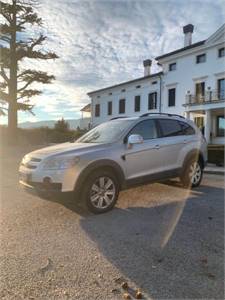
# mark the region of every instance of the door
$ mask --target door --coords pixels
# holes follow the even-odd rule
[[[142,144],[134,144],[129,150],[127,144],[125,145],[125,149],[126,179],[132,179],[145,176],[159,172],[163,166],[160,145],[158,141],[158,134],[156,124],[154,119],[150,119],[142,121],[136,125],[134,127],[129,133],[128,136],[132,134],[138,134],[142,136],[144,140]]]
[[[158,120],[161,130],[161,136],[160,140],[161,154],[163,158],[164,167],[164,171],[176,170],[180,168],[182,166],[183,162],[183,150],[187,145],[189,141],[186,137],[185,137],[183,128],[182,128],[181,124],[178,120],[166,119],[160,119]]]
[[[204,102],[205,92],[205,82],[198,82],[200,83],[196,83],[196,102],[199,103]]]

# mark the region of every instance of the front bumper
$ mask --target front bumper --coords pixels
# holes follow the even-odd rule
[[[61,193],[62,188],[62,184],[60,183],[47,183],[49,184],[44,183],[34,182],[19,180],[20,186],[25,190],[31,194],[35,195],[40,194],[57,194]]]

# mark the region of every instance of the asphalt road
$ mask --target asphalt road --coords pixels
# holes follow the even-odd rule
[[[223,257],[224,241],[224,202],[223,177],[218,175],[205,175],[202,186],[190,192],[184,189],[175,181],[144,186],[122,192],[116,208],[107,214],[95,216],[77,209],[72,200],[49,201],[27,194],[19,188],[17,181],[17,170],[23,151],[17,148],[1,154],[1,239],[0,256],[1,262],[0,299],[123,299],[123,292],[120,282],[127,281],[130,287],[129,291],[133,296],[136,289],[140,287],[145,299],[224,299],[224,261]]]

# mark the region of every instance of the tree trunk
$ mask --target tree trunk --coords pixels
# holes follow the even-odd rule
[[[10,72],[9,93],[9,101],[8,120],[9,138],[10,144],[15,144],[17,140],[17,68],[16,47],[16,0],[13,0],[13,11],[12,18],[13,20],[12,25],[12,29],[10,47]]]

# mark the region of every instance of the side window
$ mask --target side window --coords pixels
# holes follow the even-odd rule
[[[134,134],[138,134],[142,136],[144,140],[157,138],[157,131],[156,127],[155,122],[154,120],[147,120],[139,123],[130,131],[129,135]]]
[[[159,119],[159,122],[161,130],[162,137],[166,137],[175,136],[183,135],[183,131],[181,126],[179,122],[175,120],[165,119]]]
[[[189,124],[183,122],[179,122],[182,128],[183,134],[184,135],[194,135],[195,133],[194,127],[193,129],[190,125],[187,125]]]

